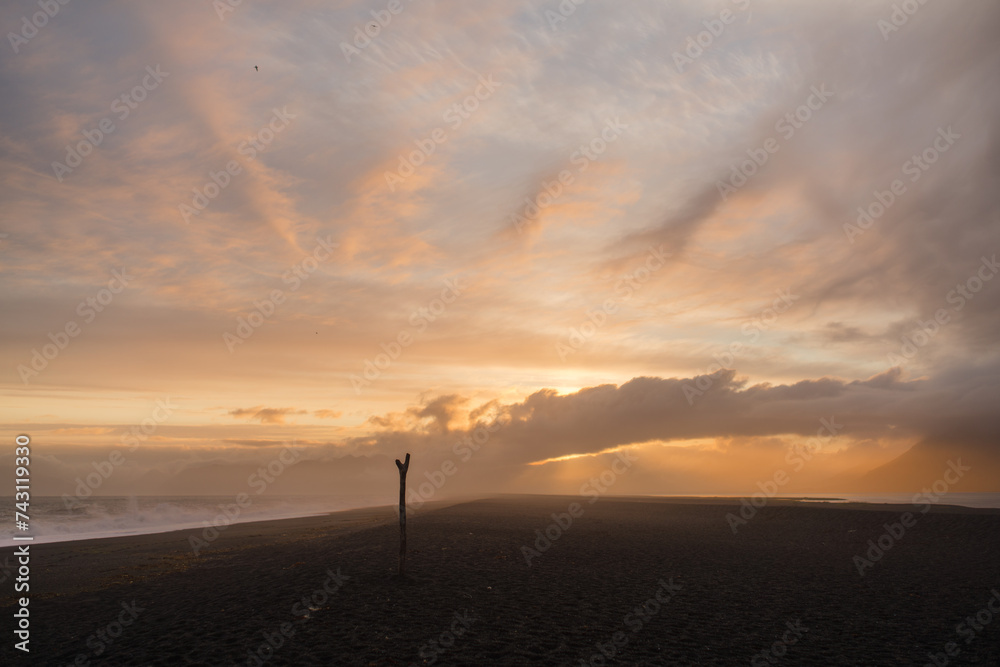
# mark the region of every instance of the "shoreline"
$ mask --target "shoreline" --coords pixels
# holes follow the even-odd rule
[[[28,544],[42,563],[40,572],[54,581],[55,586],[47,586],[32,596],[42,598],[57,597],[65,591],[98,590],[106,584],[117,582],[138,582],[167,573],[181,571],[195,566],[200,561],[206,562],[227,557],[238,551],[264,547],[279,547],[285,544],[335,535],[343,535],[373,527],[398,523],[397,505],[385,505],[373,507],[338,510],[319,514],[231,523],[218,532],[218,537],[199,549],[197,554],[191,542],[192,537],[203,538],[204,529],[200,527],[153,532],[49,542],[21,542],[0,546],[0,566],[18,547]],[[77,554],[102,555],[101,575],[92,581],[80,581],[75,572],[58,573]],[[445,508],[468,500],[428,502],[422,513]],[[16,596],[8,589],[0,589],[0,608],[13,603]],[[145,563],[133,571],[131,567],[134,559],[152,559],[153,563]],[[59,590],[60,594],[54,594],[52,588]]]
[[[914,503],[860,501],[836,497],[814,498],[798,496],[776,496],[768,498],[762,506],[778,506],[801,505],[840,509],[868,511],[893,511],[898,507],[900,512],[911,511]],[[367,512],[389,511],[393,518],[397,516],[397,504],[382,505],[356,508],[315,511],[307,514],[237,521],[226,525],[226,532],[242,533],[233,529],[237,526],[250,526],[280,522],[294,522],[331,516],[347,516],[356,513],[364,517]],[[37,546],[53,544],[86,543],[104,540],[123,540],[182,533],[189,534],[201,532],[202,526],[192,525],[187,527],[167,527],[146,532],[135,532],[112,535],[88,536],[84,534],[75,534],[68,539],[48,540],[49,535],[38,536],[45,541],[30,541]],[[752,501],[752,496],[686,496],[682,495],[652,496],[638,495],[618,496],[606,495],[601,498],[623,502],[658,502],[691,505],[705,504],[722,505],[739,505],[742,500]],[[479,500],[498,498],[516,499],[521,498],[539,499],[566,498],[568,502],[579,501],[581,497],[558,494],[537,494],[495,493],[478,496],[459,496],[426,502],[419,508],[407,507],[408,516],[414,516],[429,510]],[[1000,508],[967,506],[941,502],[931,504],[931,511],[950,513],[987,513],[1000,514]],[[6,538],[0,548],[0,556],[4,549],[15,547],[25,542],[14,542]]]

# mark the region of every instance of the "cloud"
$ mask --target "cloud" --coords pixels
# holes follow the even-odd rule
[[[440,459],[498,413],[511,419],[469,463],[488,462],[498,488],[549,489],[616,446],[643,447],[650,464],[645,488],[666,493],[694,479],[704,489],[751,473],[776,450],[815,432],[819,418],[844,420],[842,471],[880,467],[903,446],[994,448],[1000,344],[1000,282],[993,272],[1000,212],[1000,87],[1000,5],[969,0],[925,4],[897,31],[884,35],[877,24],[892,12],[886,1],[834,4],[755,0],[681,73],[674,59],[725,3],[584,3],[554,31],[545,19],[552,0],[489,4],[413,3],[349,62],[338,45],[371,18],[366,3],[300,1],[236,10],[220,22],[209,4],[123,6],[96,0],[82,13],[69,6],[0,67],[0,181],[4,188],[0,346],[3,422],[34,430],[87,453],[109,446],[149,414],[151,394],[185,396],[184,426],[162,425],[135,458],[167,484],[176,467],[254,456],[267,439],[300,437],[324,463],[344,454],[396,457],[408,447]],[[52,170],[106,118],[116,125],[60,182]],[[563,169],[574,180],[517,235],[510,217],[547,193]],[[170,74],[124,117],[111,106],[157,66]],[[625,290],[649,249],[661,247],[671,260],[638,288]],[[473,95],[481,75],[501,85],[456,124],[447,112]],[[594,160],[578,157],[616,117],[629,127]],[[443,312],[418,318],[456,275],[469,287]],[[112,269],[136,277],[99,310],[86,304],[105,296]],[[745,346],[728,371],[706,376],[716,356],[736,340]],[[764,319],[778,289],[798,296],[777,319]],[[209,202],[188,224],[179,211],[198,191]],[[395,188],[386,181],[402,162],[422,163]],[[0,24],[18,26],[24,11],[11,3],[0,9]],[[819,109],[803,108],[816,86],[834,93]],[[268,128],[275,108],[295,116],[278,134]],[[320,237],[340,244],[322,262],[312,253]],[[583,329],[589,335],[569,357],[556,352]],[[357,393],[350,381],[375,367],[379,376]],[[584,457],[525,470],[526,463],[576,454]],[[732,193],[722,189],[742,168],[752,171]],[[43,370],[26,384],[16,369],[34,364]],[[237,331],[252,333],[232,350],[223,342]],[[448,139],[421,151],[439,127]],[[779,147],[757,164],[770,138]],[[129,410],[98,414],[97,403]],[[81,332],[61,346],[71,323]],[[240,173],[222,176],[231,160]]]
[[[290,415],[303,414],[308,414],[307,410],[297,410],[294,408],[266,408],[262,406],[256,406],[251,408],[241,408],[232,410],[226,413],[236,418],[247,418],[247,421],[258,421],[263,424],[285,424],[285,418]]]
[[[145,476],[160,489],[205,490],[213,469],[220,479],[240,480],[238,472],[285,446],[294,446],[302,453],[292,487],[303,493],[326,493],[331,485],[369,492],[350,477],[355,474],[371,480],[391,478],[393,459],[412,452],[414,479],[423,479],[451,459],[458,471],[443,494],[547,490],[567,492],[607,466],[614,451],[626,449],[641,462],[616,491],[622,493],[736,493],[782,469],[792,475],[797,491],[910,490],[935,479],[941,465],[957,455],[976,467],[968,490],[992,490],[1000,474],[996,445],[1000,424],[995,409],[1000,393],[993,368],[930,379],[907,379],[899,368],[866,379],[853,380],[825,377],[788,384],[750,383],[729,371],[683,378],[637,377],[619,385],[599,385],[565,393],[543,388],[518,401],[480,400],[455,394],[427,395],[406,410],[373,418],[369,434],[334,440],[301,436],[301,429],[271,423],[270,438],[260,437],[260,426],[240,426],[244,435],[219,437],[220,447],[190,446],[206,435],[204,427],[161,427],[156,448],[147,443],[129,456],[129,468],[113,488]],[[95,460],[106,455],[99,440],[82,447],[76,444],[52,446],[46,489],[58,493]],[[819,434],[823,444],[806,470],[791,467],[788,457]],[[230,411],[232,415],[265,421],[272,412],[302,414],[292,408],[270,409],[257,406]]]
[[[1000,433],[1000,422],[989,402],[1000,397],[1000,383],[967,383],[957,387],[948,382],[904,379],[900,369],[894,368],[865,380],[848,381],[832,378],[805,380],[789,385],[749,384],[730,371],[687,378],[637,377],[621,385],[599,385],[563,395],[551,389],[537,391],[518,403],[491,404],[492,419],[484,420],[482,412],[472,411],[463,419],[470,426],[460,429],[433,428],[421,432],[400,428],[406,423],[386,420],[379,423],[385,430],[365,440],[367,448],[388,454],[404,446],[434,451],[473,435],[478,427],[500,416],[507,421],[491,445],[491,460],[517,466],[560,457],[595,454],[618,447],[653,442],[667,443],[711,439],[759,439],[787,435],[802,441],[816,434],[826,422],[839,425],[835,430],[844,447],[862,446],[870,440],[908,438],[911,443],[949,433],[963,435],[952,443],[981,448],[990,435]],[[409,409],[409,415],[424,416],[437,412],[442,403],[449,406],[449,420],[456,420],[462,401],[450,394]]]

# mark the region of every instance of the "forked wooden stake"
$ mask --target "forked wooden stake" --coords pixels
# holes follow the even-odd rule
[[[410,459],[410,455],[408,452],[405,457],[405,463],[401,463],[397,458],[395,462],[399,470],[400,480],[399,510],[400,532],[399,573],[400,578],[405,576],[406,536],[406,517],[405,494],[405,481]]]

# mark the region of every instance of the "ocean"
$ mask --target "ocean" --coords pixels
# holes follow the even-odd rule
[[[862,493],[820,494],[807,494],[784,496],[776,496],[776,498],[798,499],[803,501],[822,502],[856,502],[872,504],[913,504],[914,496],[919,494],[911,492],[905,493],[867,494]],[[972,492],[965,493],[951,492],[942,496],[934,505],[954,505],[973,508],[991,508],[1000,509],[1000,493]],[[922,504],[927,501],[920,500],[917,504]],[[933,499],[933,493],[926,498]]]
[[[9,539],[14,535],[34,537],[33,544],[141,534],[148,534],[203,527],[224,511],[220,508],[235,505],[235,496],[224,496],[167,496],[93,497],[79,501],[71,509],[61,497],[47,496],[32,496],[28,510],[29,530],[24,531],[16,529],[14,497],[0,497],[0,543],[6,545],[19,543]],[[251,496],[249,506],[240,509],[232,523],[310,516],[344,510],[394,504],[392,495],[366,496]]]
[[[71,509],[60,497],[32,497],[29,507],[29,531],[21,531],[16,528],[14,497],[0,497],[0,544],[8,545],[17,543],[10,539],[13,535],[34,536],[33,544],[164,532],[204,527],[223,512],[221,507],[234,505],[234,496],[166,496],[94,497],[81,501]],[[397,498],[393,495],[382,494],[365,496],[250,496],[252,505],[241,509],[233,523],[320,515],[338,511],[369,507],[395,505]],[[844,502],[912,504],[914,493],[866,494],[828,494],[804,494],[780,497],[810,502]],[[948,493],[935,504],[957,505],[975,508],[1000,508],[1000,493]]]

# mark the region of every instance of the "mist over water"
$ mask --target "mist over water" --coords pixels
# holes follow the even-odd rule
[[[15,528],[15,503],[12,497],[0,498],[0,539],[9,544],[13,535],[32,535],[34,544],[165,532],[203,527],[224,512],[222,506],[228,507],[231,514],[235,499],[231,496],[159,496],[97,497],[83,500],[71,509],[61,497],[34,497],[29,506],[30,530],[24,533]],[[239,515],[230,523],[239,523],[320,515],[343,510],[392,505],[394,499],[381,495],[303,496],[289,495],[251,498],[252,505],[240,509]],[[776,497],[809,502],[891,504],[907,505],[913,503],[914,493],[863,494],[847,493],[843,494],[804,494]],[[955,505],[973,508],[1000,508],[1000,493],[949,493],[935,505]]]
[[[203,527],[223,512],[222,507],[229,507],[230,515],[236,499],[232,496],[163,496],[95,497],[78,501],[71,509],[61,497],[32,497],[29,508],[30,531],[18,531],[15,526],[15,500],[7,496],[0,505],[0,538],[9,544],[13,535],[34,536],[34,544],[163,532]],[[319,515],[336,511],[392,504],[384,495],[313,496],[287,496],[250,497],[251,505],[239,509],[239,515],[230,521],[236,523]]]
[[[806,494],[775,497],[816,502],[855,502],[873,504],[913,504],[915,496],[923,494],[909,493],[886,493],[882,494],[860,493],[842,493],[840,494]],[[991,508],[1000,509],[1000,493],[974,492],[952,492],[944,495],[932,505],[954,505],[972,508]],[[919,500],[918,504],[926,503],[926,500]]]

